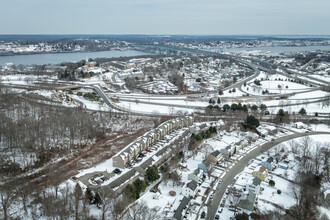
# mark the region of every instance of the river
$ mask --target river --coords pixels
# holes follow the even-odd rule
[[[101,58],[106,57],[104,58],[118,57],[146,55],[148,53],[132,50],[119,51],[117,50],[109,50],[111,51],[89,52],[64,53],[54,53],[42,54],[24,55],[4,56],[0,56],[0,65],[3,65],[7,63],[13,63],[16,65],[22,64],[23,65],[30,65],[37,64],[35,65],[54,64],[58,64],[64,62],[73,62],[82,60],[88,58]]]
[[[254,50],[268,51],[275,54],[286,52],[300,52],[307,51],[326,50],[330,50],[330,45],[326,45],[328,46],[286,46],[268,47],[257,47],[249,48],[251,47],[233,48],[226,48],[226,51],[229,52],[251,51]]]
[[[82,60],[88,58],[101,58],[106,57],[106,58],[126,56],[134,56],[145,55],[149,53],[139,51],[131,50],[120,51],[116,50],[109,50],[111,51],[89,52],[65,53],[34,54],[32,55],[24,55],[4,56],[0,56],[0,66],[6,63],[13,63],[16,65],[22,64],[23,65],[30,65],[37,64],[35,65],[54,64],[58,64],[64,62],[73,62]],[[309,46],[295,47],[289,46],[269,47],[239,48],[227,48],[226,51],[231,52],[250,51],[255,50],[268,51],[272,54],[278,54],[284,52],[300,52],[305,51],[326,50],[330,50],[330,45],[326,46]],[[212,49],[207,51],[213,51]]]

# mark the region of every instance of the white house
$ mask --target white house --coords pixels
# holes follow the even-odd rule
[[[256,178],[250,179],[249,180],[246,185],[246,191],[250,191],[257,195],[260,193],[260,186],[261,180],[255,177]]]
[[[291,126],[292,127],[302,129],[306,129],[307,128],[307,124],[306,126],[303,122],[297,122],[293,123],[292,121]]]
[[[198,183],[194,180],[190,181],[192,182],[187,183],[183,189],[182,194],[188,198],[193,197],[195,196],[197,189],[197,185]]]

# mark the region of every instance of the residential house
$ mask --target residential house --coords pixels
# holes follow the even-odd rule
[[[238,207],[251,211],[255,210],[254,209],[254,204],[256,200],[256,194],[252,193],[254,192],[249,191],[245,191],[241,197],[239,203],[238,202]]]
[[[213,163],[218,163],[216,162],[220,159],[221,155],[221,152],[218,150],[217,150],[213,152],[207,157],[211,160],[212,160]]]
[[[296,123],[292,122],[291,124],[291,128],[292,127],[300,129],[306,129],[307,127],[307,125],[303,124],[305,123],[299,122],[294,122]]]
[[[260,193],[260,188],[261,180],[256,177],[254,178],[252,179],[254,180],[250,180],[247,184],[246,187],[246,191],[250,191],[257,195],[258,194]]]
[[[222,149],[221,150],[222,155],[226,156],[227,157],[231,157],[232,153],[232,149],[231,145],[228,145],[228,146]]]
[[[284,162],[281,162],[277,164],[277,167],[282,169],[287,170],[288,168],[288,164]]]
[[[190,200],[190,199],[185,196],[184,196],[175,212],[173,218],[177,220],[182,220],[184,215],[183,214],[185,209],[189,206]]]
[[[278,131],[276,127],[274,126],[268,125],[270,126],[266,126],[265,128],[269,133],[270,134],[275,135]]]
[[[259,167],[256,167],[252,174],[253,174],[253,176],[258,178],[263,181],[265,180],[268,174],[268,171],[266,167],[262,166],[257,166]]]
[[[203,162],[198,164],[198,169],[199,167],[202,171],[203,170],[204,173],[208,173],[210,166],[211,168],[212,161],[209,159],[205,159]]]
[[[248,132],[246,136],[249,141],[251,141],[255,142],[259,137],[259,135],[255,133],[251,132]]]
[[[271,171],[273,170],[275,166],[275,162],[273,157],[268,157],[268,159],[261,162],[261,165],[265,167],[270,171]]]
[[[198,184],[195,180],[191,180],[193,181],[188,182],[184,188],[183,187],[182,193],[183,195],[187,197],[187,198],[194,197],[197,191],[197,188]]]
[[[125,168],[127,163],[128,162],[127,157],[124,156],[124,154],[119,154],[121,155],[114,156],[113,159],[113,166],[116,167],[121,168]]]
[[[203,173],[202,169],[198,168],[197,169],[192,172],[193,173],[188,174],[188,180],[193,180],[197,182],[199,182],[202,177]]]

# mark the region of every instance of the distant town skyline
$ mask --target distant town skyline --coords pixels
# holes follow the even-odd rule
[[[68,0],[49,1],[45,0],[32,0],[28,1],[16,0],[14,1],[4,1],[1,5],[2,11],[0,15],[0,34],[138,34],[213,35],[304,35],[330,35],[330,29],[326,26],[330,18],[330,0],[316,0],[312,1],[304,0],[268,0],[206,0],[202,1],[194,0],[127,0],[123,1],[103,0],[88,1]]]

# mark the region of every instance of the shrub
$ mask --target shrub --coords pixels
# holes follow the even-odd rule
[[[240,214],[236,214],[235,217],[236,220],[248,220],[249,219],[249,215],[245,213],[238,213]]]
[[[270,180],[269,183],[270,186],[274,187],[275,186],[275,182],[272,180]]]
[[[281,190],[278,189],[277,192],[279,194],[281,194]]]

